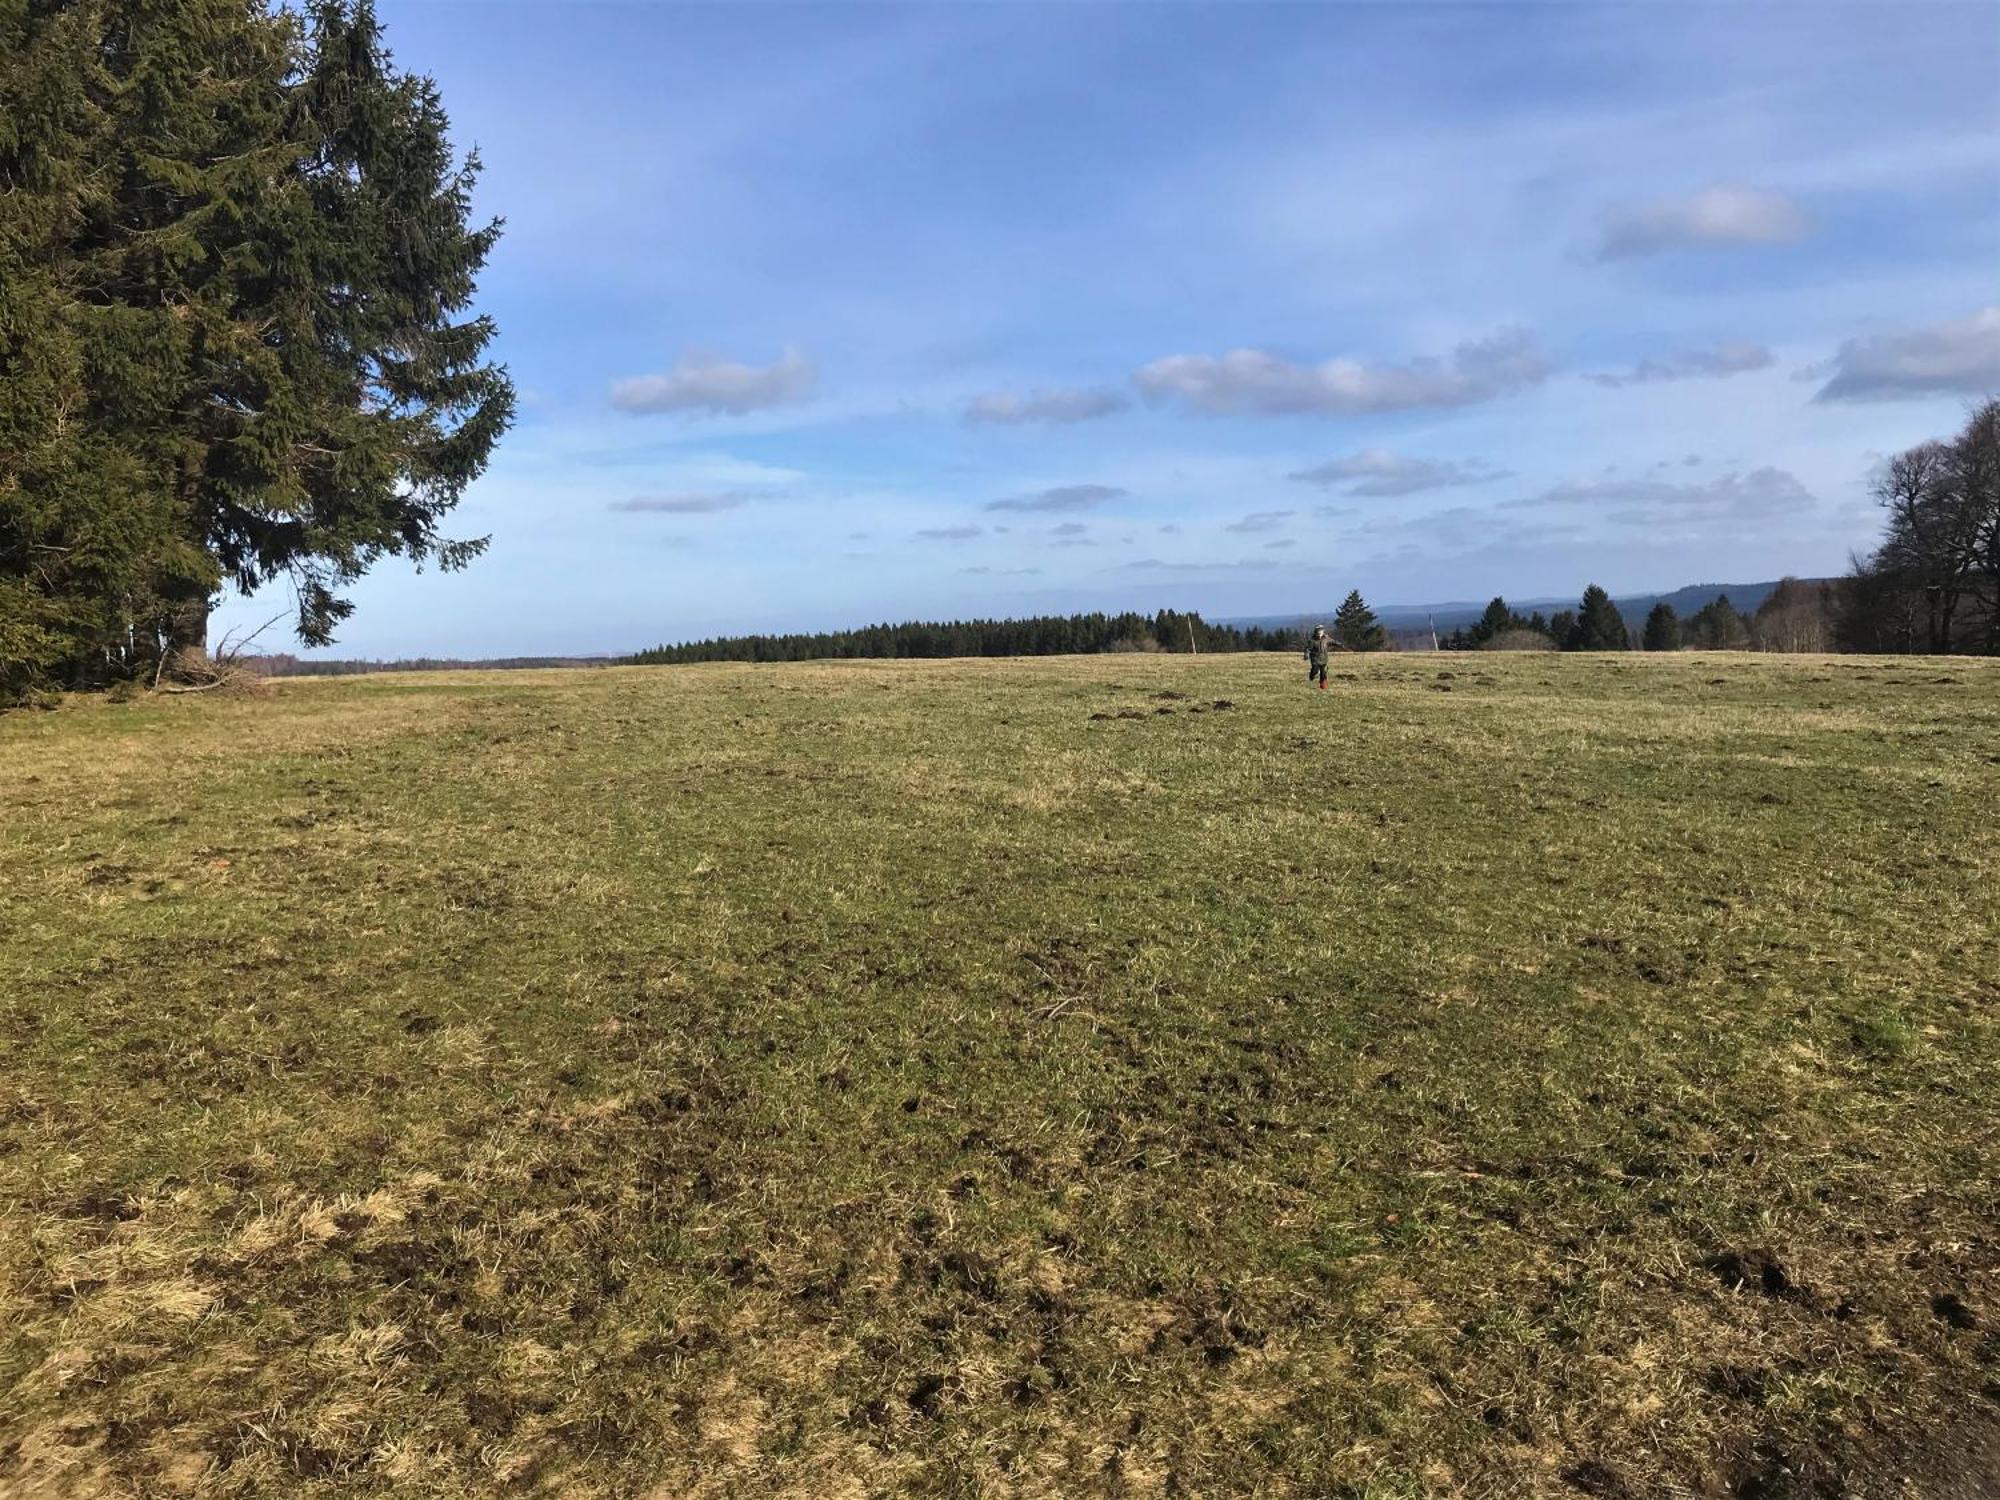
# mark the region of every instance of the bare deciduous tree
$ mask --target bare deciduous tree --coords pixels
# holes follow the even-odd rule
[[[1887,531],[1877,552],[1858,563],[1845,591],[1836,632],[1845,643],[1864,649],[2000,652],[2000,401],[1989,401],[1971,413],[1962,431],[1952,440],[1925,442],[1893,457],[1879,476],[1873,489],[1886,514]]]

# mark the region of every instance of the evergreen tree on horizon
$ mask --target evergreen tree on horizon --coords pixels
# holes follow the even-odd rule
[[[1491,600],[1479,619],[1468,633],[1469,643],[1475,647],[1484,645],[1518,624],[1518,619],[1503,597],[1497,596]]]
[[[1672,651],[1681,648],[1681,624],[1671,604],[1662,599],[1654,605],[1644,623],[1642,633],[1643,648],[1648,651]]]
[[[1629,650],[1631,642],[1624,620],[1606,591],[1593,583],[1585,589],[1572,629],[1563,644],[1565,649],[1583,651]]]
[[[1384,649],[1387,644],[1387,633],[1365,601],[1359,590],[1352,590],[1336,612],[1332,633],[1336,640],[1352,651],[1374,651]]]
[[[1748,623],[1724,593],[1720,595],[1689,618],[1684,635],[1687,643],[1699,649],[1722,650],[1735,650],[1748,648],[1751,636]]]

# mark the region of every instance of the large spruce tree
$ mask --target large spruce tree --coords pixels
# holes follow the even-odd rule
[[[256,0],[82,0],[26,7],[0,0],[0,660],[84,681],[175,644],[201,644],[208,600],[225,579],[248,593],[281,578],[295,587],[299,638],[321,644],[351,608],[338,591],[386,553],[455,568],[484,544],[446,539],[439,528],[511,419],[513,394],[504,370],[484,360],[493,324],[467,310],[499,226],[470,222],[476,158],[457,161],[435,86],[392,68],[369,0],[318,0],[303,12],[270,10]]]
[[[1674,651],[1680,649],[1682,638],[1681,622],[1671,604],[1663,600],[1655,603],[1645,620],[1642,633],[1643,648],[1648,651]]]
[[[1630,650],[1629,632],[1622,616],[1605,590],[1594,584],[1587,587],[1568,638],[1564,643],[1567,649],[1589,651]]]
[[[1751,642],[1748,624],[1724,593],[1694,613],[1686,622],[1685,637],[1688,644],[1699,649],[1720,650],[1745,650]]]
[[[1480,618],[1467,633],[1467,642],[1474,647],[1483,646],[1522,623],[1503,597],[1496,596],[1488,605]]]
[[[180,328],[165,306],[136,307],[102,283],[103,243],[124,199],[145,198],[152,190],[148,166],[117,146],[117,118],[160,109],[158,69],[133,66],[114,29],[132,15],[108,3],[35,7],[0,2],[0,702],[45,678],[91,681],[116,670],[134,651],[135,638],[162,625],[169,598],[195,596],[214,573],[150,456],[141,426],[173,398],[151,378]],[[176,252],[165,236],[151,236],[146,249],[163,262]],[[227,113],[224,102],[210,95],[197,103],[214,117]],[[208,36],[219,59],[228,50]]]
[[[1387,633],[1358,590],[1351,591],[1336,612],[1332,633],[1339,643],[1354,651],[1371,651],[1383,649],[1387,644]]]

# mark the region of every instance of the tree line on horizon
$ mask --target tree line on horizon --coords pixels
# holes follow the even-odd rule
[[[1500,596],[1491,601],[1478,621],[1440,638],[1440,645],[1447,650],[1749,650],[1811,652],[1835,650],[1835,626],[1840,596],[1839,581],[1787,578],[1749,615],[1738,610],[1725,593],[1683,618],[1667,600],[1656,602],[1635,634],[1605,590],[1594,584],[1587,589],[1577,610],[1559,610],[1546,617],[1539,611],[1523,617]]]
[[[512,420],[515,394],[505,369],[488,358],[496,327],[471,306],[500,225],[471,219],[477,157],[455,154],[436,85],[393,67],[371,0],[181,0],[145,5],[96,0],[0,5],[0,705],[40,692],[145,680],[206,653],[208,611],[221,590],[291,584],[293,633],[308,646],[326,645],[352,608],[346,589],[386,555],[453,570],[486,546],[442,530]],[[1604,650],[1634,647],[2000,654],[2000,401],[1986,401],[1953,437],[1919,444],[1888,461],[1873,485],[1886,525],[1881,543],[1830,584],[1793,581],[1747,618],[1719,601],[1685,620],[1657,611],[1634,634],[1600,588],[1548,618],[1499,608],[1451,644]],[[1296,649],[1295,634],[1162,613],[884,624],[817,635],[757,635],[660,646],[632,660],[788,660],[803,655],[1024,655],[1066,652]],[[1355,651],[1394,644],[1356,591],[1333,618],[1336,639]]]
[[[1210,623],[1196,613],[1161,609],[1156,614],[1095,612],[1062,616],[883,623],[846,631],[743,635],[656,646],[623,659],[627,664],[646,665],[725,661],[768,662],[853,658],[924,659],[959,657],[1012,657],[1123,652],[1233,652],[1281,649],[1293,643],[1294,633]]]
[[[1196,613],[1163,609],[1152,615],[1134,612],[877,624],[855,630],[718,637],[655,647],[618,660],[630,665],[861,659],[1042,656],[1122,652],[1219,653],[1301,650],[1308,627],[1275,628],[1210,623]],[[1724,594],[1683,620],[1665,600],[1655,605],[1636,637],[1606,590],[1594,584],[1585,589],[1577,609],[1522,616],[1497,596],[1476,622],[1438,639],[1445,650],[1551,650],[1594,651],[1707,649],[1826,650],[1830,583],[1785,579],[1752,616],[1740,613]],[[1351,590],[1332,617],[1329,632],[1340,651],[1368,652],[1396,649],[1396,644],[1358,590]]]

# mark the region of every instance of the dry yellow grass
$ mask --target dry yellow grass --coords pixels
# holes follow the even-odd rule
[[[260,698],[91,703],[0,719],[0,1496],[655,1495],[1978,1496],[2000,1406],[2000,983],[2000,665],[1962,661],[1534,656],[1344,659],[1332,693],[1306,693],[1290,660],[1242,657],[644,669],[286,682]]]

